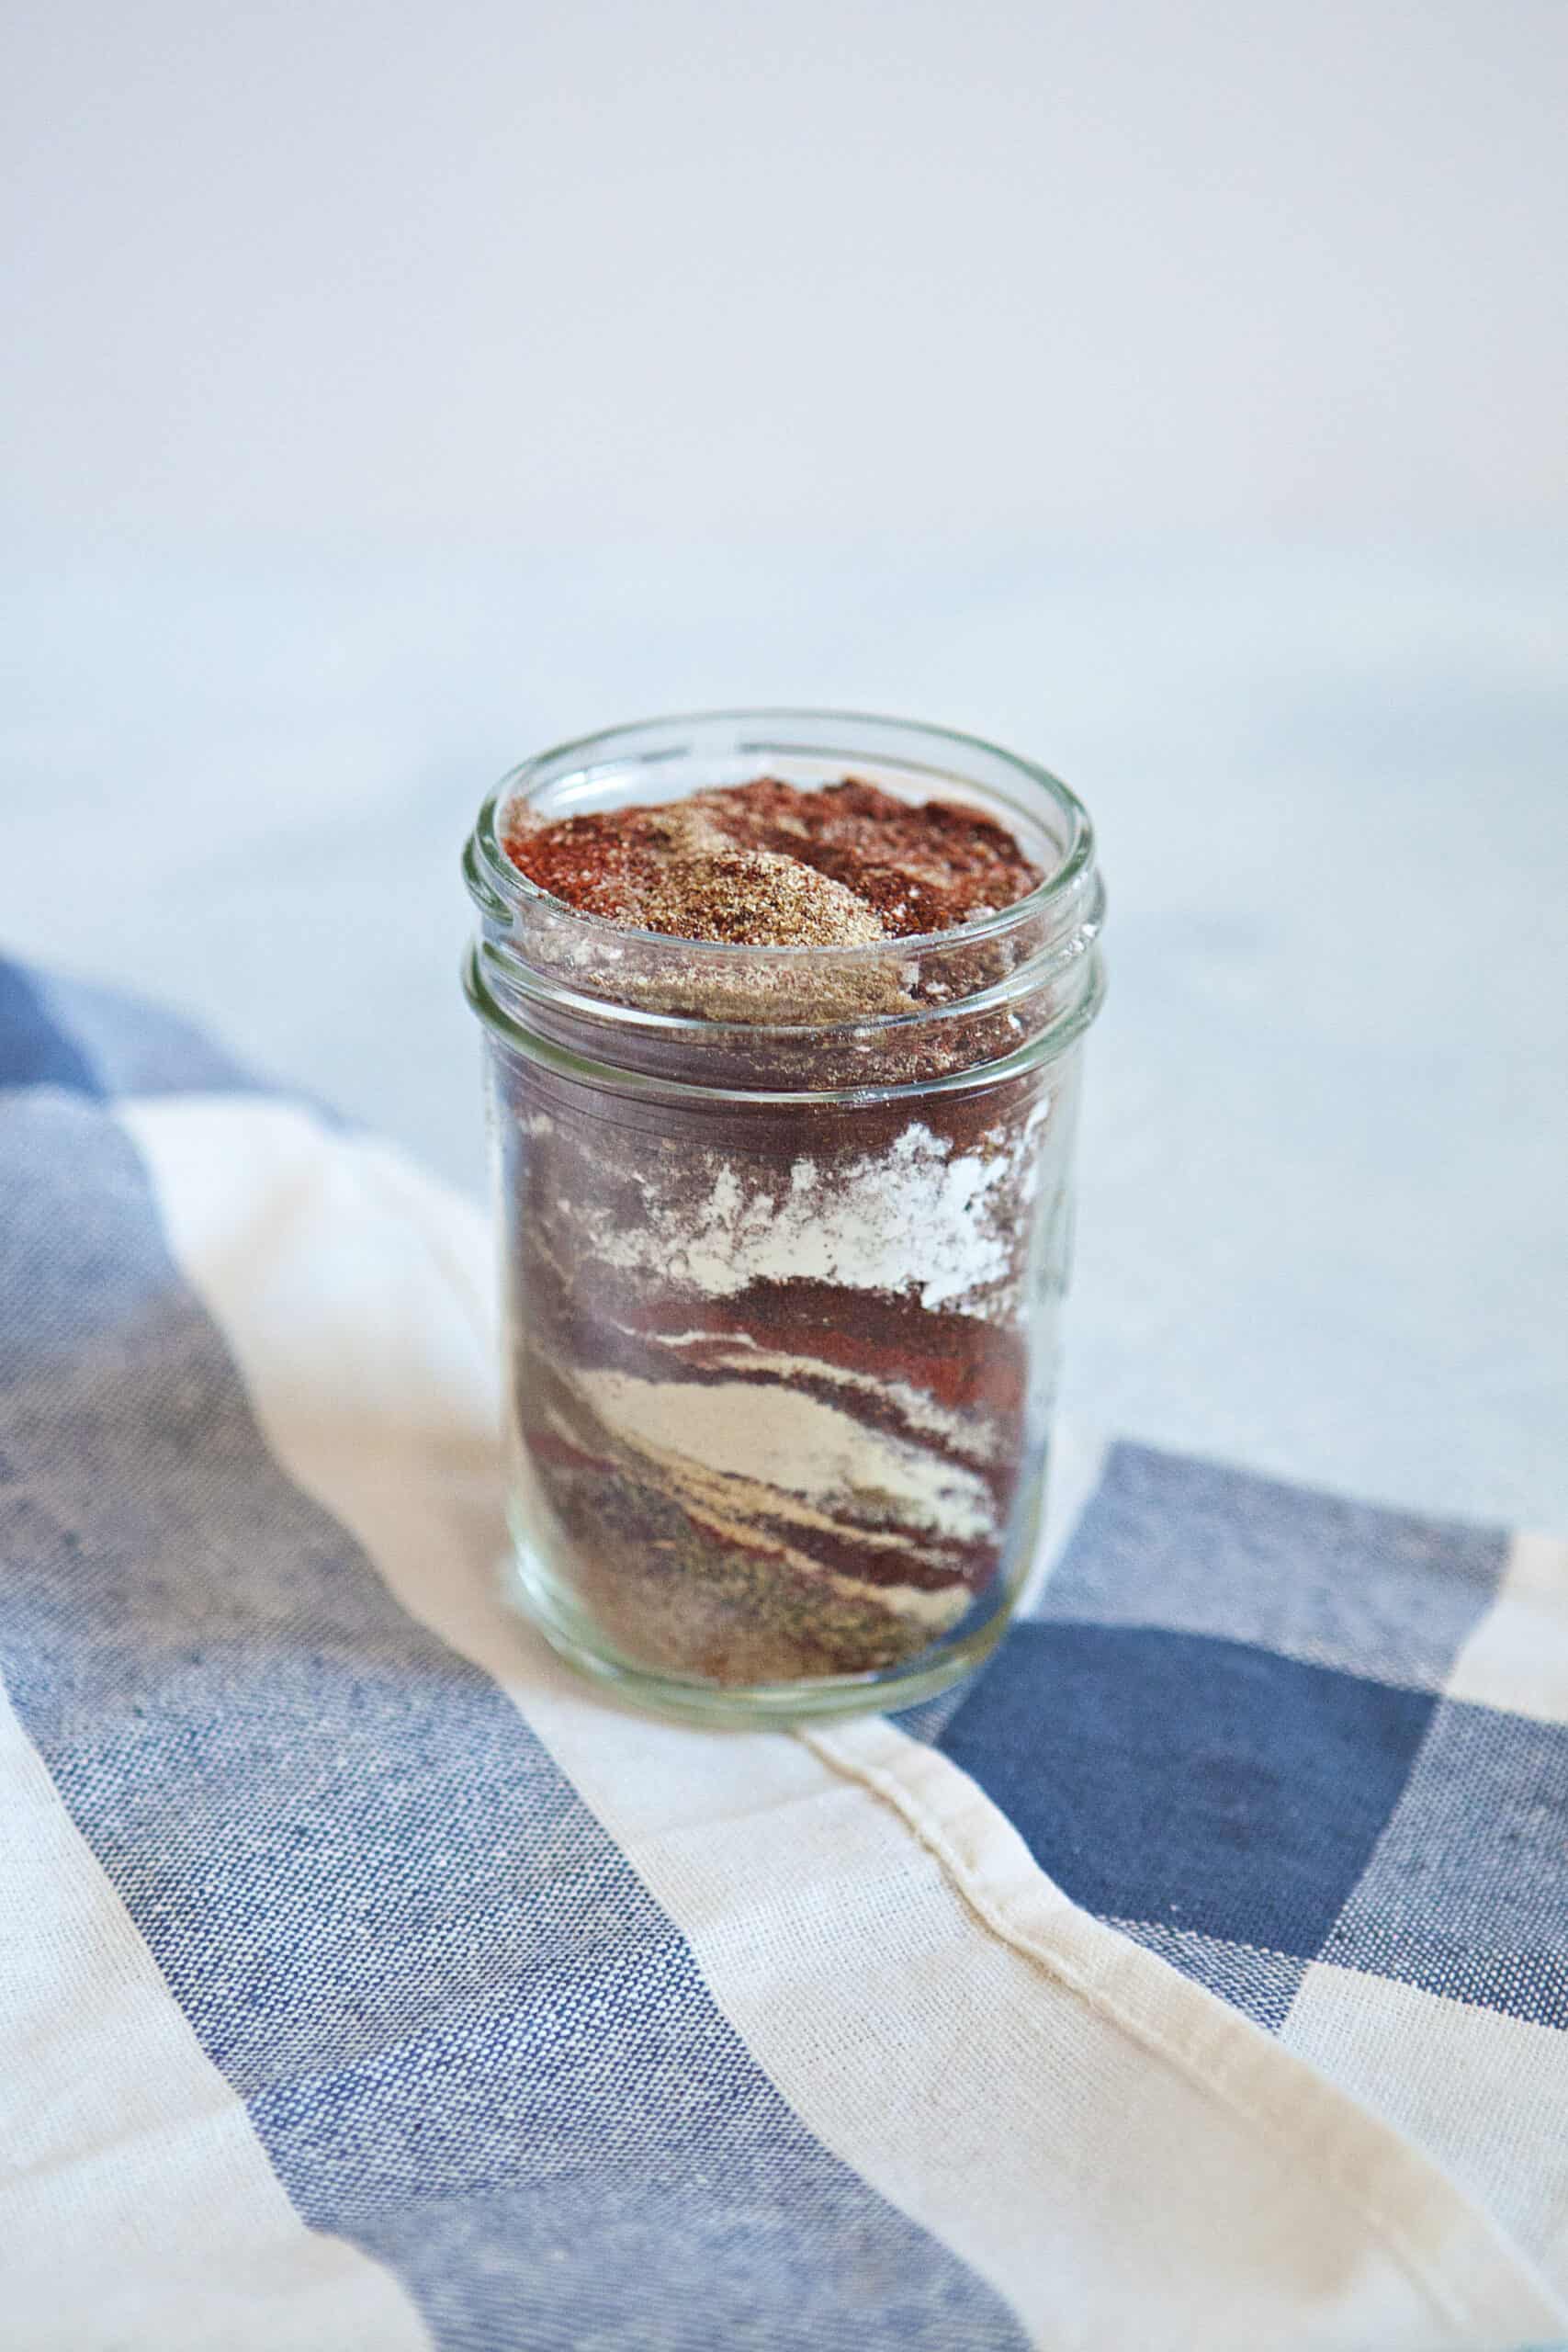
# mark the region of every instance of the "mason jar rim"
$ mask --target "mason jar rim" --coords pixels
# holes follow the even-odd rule
[[[698,944],[705,957],[740,959],[757,970],[798,968],[802,960],[830,958],[835,970],[852,970],[896,949],[901,956],[966,947],[1001,936],[1072,900],[1095,876],[1095,836],[1089,812],[1074,792],[1047,768],[985,738],[932,723],[859,711],[780,706],[690,711],[638,719],[569,740],[534,754],[503,775],[480,807],[465,855],[465,878],[481,910],[505,922],[535,905],[569,936],[577,925],[585,940],[612,939],[641,949],[688,954]],[[850,944],[773,944],[689,939],[626,924],[571,906],[533,882],[507,855],[497,829],[498,817],[534,779],[552,781],[573,773],[571,763],[613,765],[617,746],[629,752],[650,730],[744,724],[751,727],[875,728],[1000,763],[1007,775],[1045,797],[1067,829],[1061,858],[1028,893],[1001,909],[944,929]],[[742,742],[737,752],[847,759],[842,745]],[[931,777],[962,787],[963,778],[930,764]],[[917,773],[922,763],[901,759],[895,763]],[[677,750],[641,756],[645,759],[678,757]]]
[[[1104,999],[1104,978],[1098,957],[1090,954],[1083,989],[1061,1015],[1008,1054],[916,1079],[884,1082],[860,1080],[834,1086],[768,1088],[728,1081],[682,1079],[593,1056],[554,1041],[517,1018],[489,987],[479,949],[470,946],[462,967],[463,989],[474,1012],[511,1050],[558,1075],[607,1092],[650,1099],[740,1102],[758,1109],[811,1107],[819,1110],[924,1100],[929,1095],[983,1091],[1036,1068],[1063,1059],[1092,1023]]]

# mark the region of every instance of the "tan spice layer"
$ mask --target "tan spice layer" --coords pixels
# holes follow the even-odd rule
[[[1012,905],[1043,878],[1006,829],[977,811],[935,799],[915,807],[858,778],[811,790],[764,777],[650,807],[628,807],[543,822],[516,810],[503,843],[513,863],[540,888],[573,908],[632,927],[702,942],[842,947],[944,930]]]

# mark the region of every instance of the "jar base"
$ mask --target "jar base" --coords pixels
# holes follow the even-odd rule
[[[996,1648],[1012,1617],[1017,1593],[1010,1594],[987,1621],[932,1659],[866,1673],[754,1684],[723,1684],[661,1672],[622,1657],[609,1645],[586,1612],[574,1606],[526,1547],[514,1546],[503,1576],[503,1598],[540,1633],[558,1657],[580,1676],[643,1712],[669,1720],[716,1728],[785,1727],[794,1722],[901,1710],[935,1696],[974,1673]]]

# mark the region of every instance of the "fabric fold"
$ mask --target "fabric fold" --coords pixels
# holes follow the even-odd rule
[[[998,1813],[953,1766],[886,1724],[794,1737],[705,1734],[641,1721],[576,1684],[496,1600],[487,1240],[482,1218],[378,1146],[327,1132],[292,1106],[209,1100],[127,1104],[120,1114],[150,1170],[175,1257],[226,1340],[276,1461],[359,1543],[402,1607],[502,1689],[689,1944],[709,1995],[814,2138],[998,2294],[1034,2344],[1498,2346],[1541,2340],[1564,2324],[1561,2310],[1522,2254],[1420,2152],[1196,1985],[1064,1900]]]

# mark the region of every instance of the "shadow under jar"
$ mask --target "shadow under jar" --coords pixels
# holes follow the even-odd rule
[[[842,714],[758,711],[672,718],[618,729],[545,753],[512,774],[479,813],[464,865],[481,919],[466,980],[485,1027],[504,1279],[513,1597],[570,1662],[660,1712],[737,1723],[901,1706],[942,1689],[976,1665],[1001,1635],[1037,1543],[1071,1222],[1070,1175],[1082,1040],[1100,1003],[1101,892],[1086,812],[1055,777],[991,745],[929,727]],[[934,799],[979,811],[1006,828],[1043,878],[1014,904],[942,931],[847,947],[712,944],[623,927],[547,895],[506,856],[509,825],[682,797],[766,775],[808,789],[855,776],[914,804]]]

